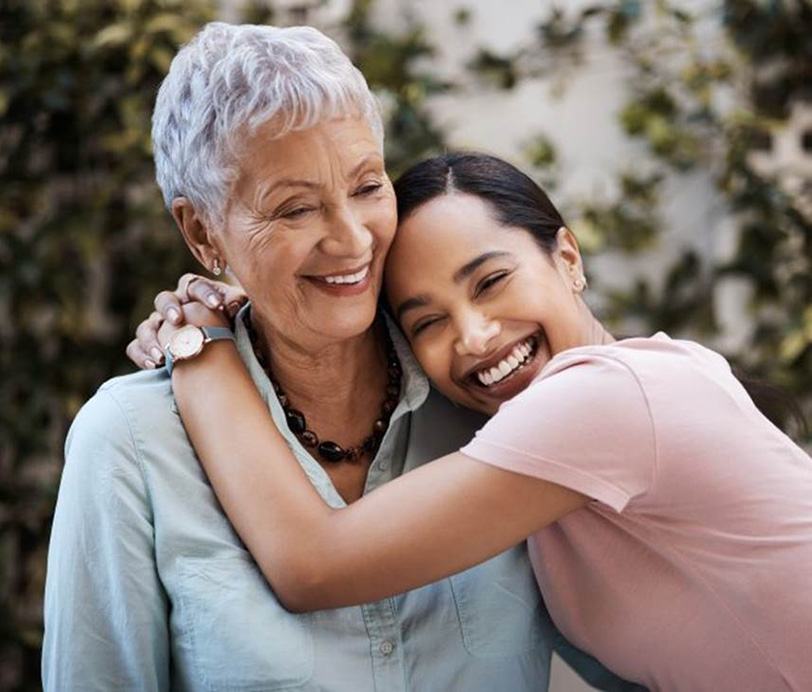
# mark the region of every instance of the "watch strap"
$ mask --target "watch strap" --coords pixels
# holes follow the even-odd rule
[[[230,339],[237,342],[233,331],[227,327],[204,326],[200,328],[204,336],[203,346],[212,341]],[[165,366],[167,373],[171,376],[175,360],[169,348],[164,349],[165,357]]]
[[[235,340],[234,332],[229,327],[221,327],[205,326],[200,328],[205,336],[205,343],[211,341],[227,339]]]

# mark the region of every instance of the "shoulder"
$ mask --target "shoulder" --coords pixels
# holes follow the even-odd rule
[[[575,424],[579,421],[590,421],[597,417],[624,418],[633,413],[649,418],[648,402],[637,359],[614,345],[577,348],[562,352],[549,361],[531,384],[499,409],[496,418],[522,413],[544,421]]]
[[[141,451],[147,430],[150,436],[161,434],[161,426],[180,425],[177,415],[172,410],[174,404],[169,377],[162,370],[140,372],[114,378],[102,384],[95,394],[83,405],[72,423],[66,442],[66,473],[104,474],[112,470],[141,465]]]

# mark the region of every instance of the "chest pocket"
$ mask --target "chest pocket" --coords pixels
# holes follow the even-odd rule
[[[236,556],[224,558],[183,558],[179,568],[179,591],[175,603],[180,631],[175,633],[177,648],[183,658],[190,657],[189,673],[196,683],[193,687],[208,690],[250,692],[298,689],[313,676],[314,662],[313,639],[308,616],[288,613],[279,603],[254,563],[247,558]]]
[[[464,645],[472,656],[498,658],[524,654],[543,645],[550,646],[543,628],[548,619],[527,557],[526,548],[522,545],[506,552],[478,566],[450,578],[452,591],[459,617]]]

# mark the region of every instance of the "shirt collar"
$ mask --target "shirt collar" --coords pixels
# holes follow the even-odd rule
[[[428,380],[417,362],[400,330],[388,315],[384,314],[385,323],[401,364],[403,375],[401,393],[398,405],[392,415],[393,420],[408,412],[417,410],[427,399],[430,389]],[[285,421],[284,412],[266,373],[256,357],[244,320],[251,303],[241,309],[235,320],[235,334],[238,351],[260,393],[268,405],[277,423]],[[287,426],[283,425],[283,432],[288,433]]]

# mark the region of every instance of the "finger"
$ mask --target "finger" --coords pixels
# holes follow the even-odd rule
[[[164,353],[160,346],[158,339],[158,330],[165,320],[159,313],[153,312],[148,319],[137,326],[136,333],[136,340],[141,350],[150,357],[154,363],[159,364],[163,362],[164,358]]]
[[[230,318],[234,318],[239,310],[249,299],[241,287],[237,287],[226,284],[221,284],[223,293],[223,298],[226,312]]]
[[[194,300],[190,296],[189,289],[193,282],[205,279],[205,277],[192,273],[185,273],[180,277],[175,291],[174,292],[182,304]]]
[[[157,312],[165,319],[175,325],[179,325],[183,323],[183,318],[180,301],[175,293],[170,291],[162,291],[155,297],[154,305]]]
[[[204,277],[198,277],[198,279],[187,285],[187,295],[191,301],[198,301],[213,309],[219,308],[224,305],[224,289],[226,285],[218,282],[214,282]]]
[[[126,355],[134,362],[136,366],[142,369],[153,369],[157,367],[157,365],[141,348],[137,340],[132,340],[126,348]]]

